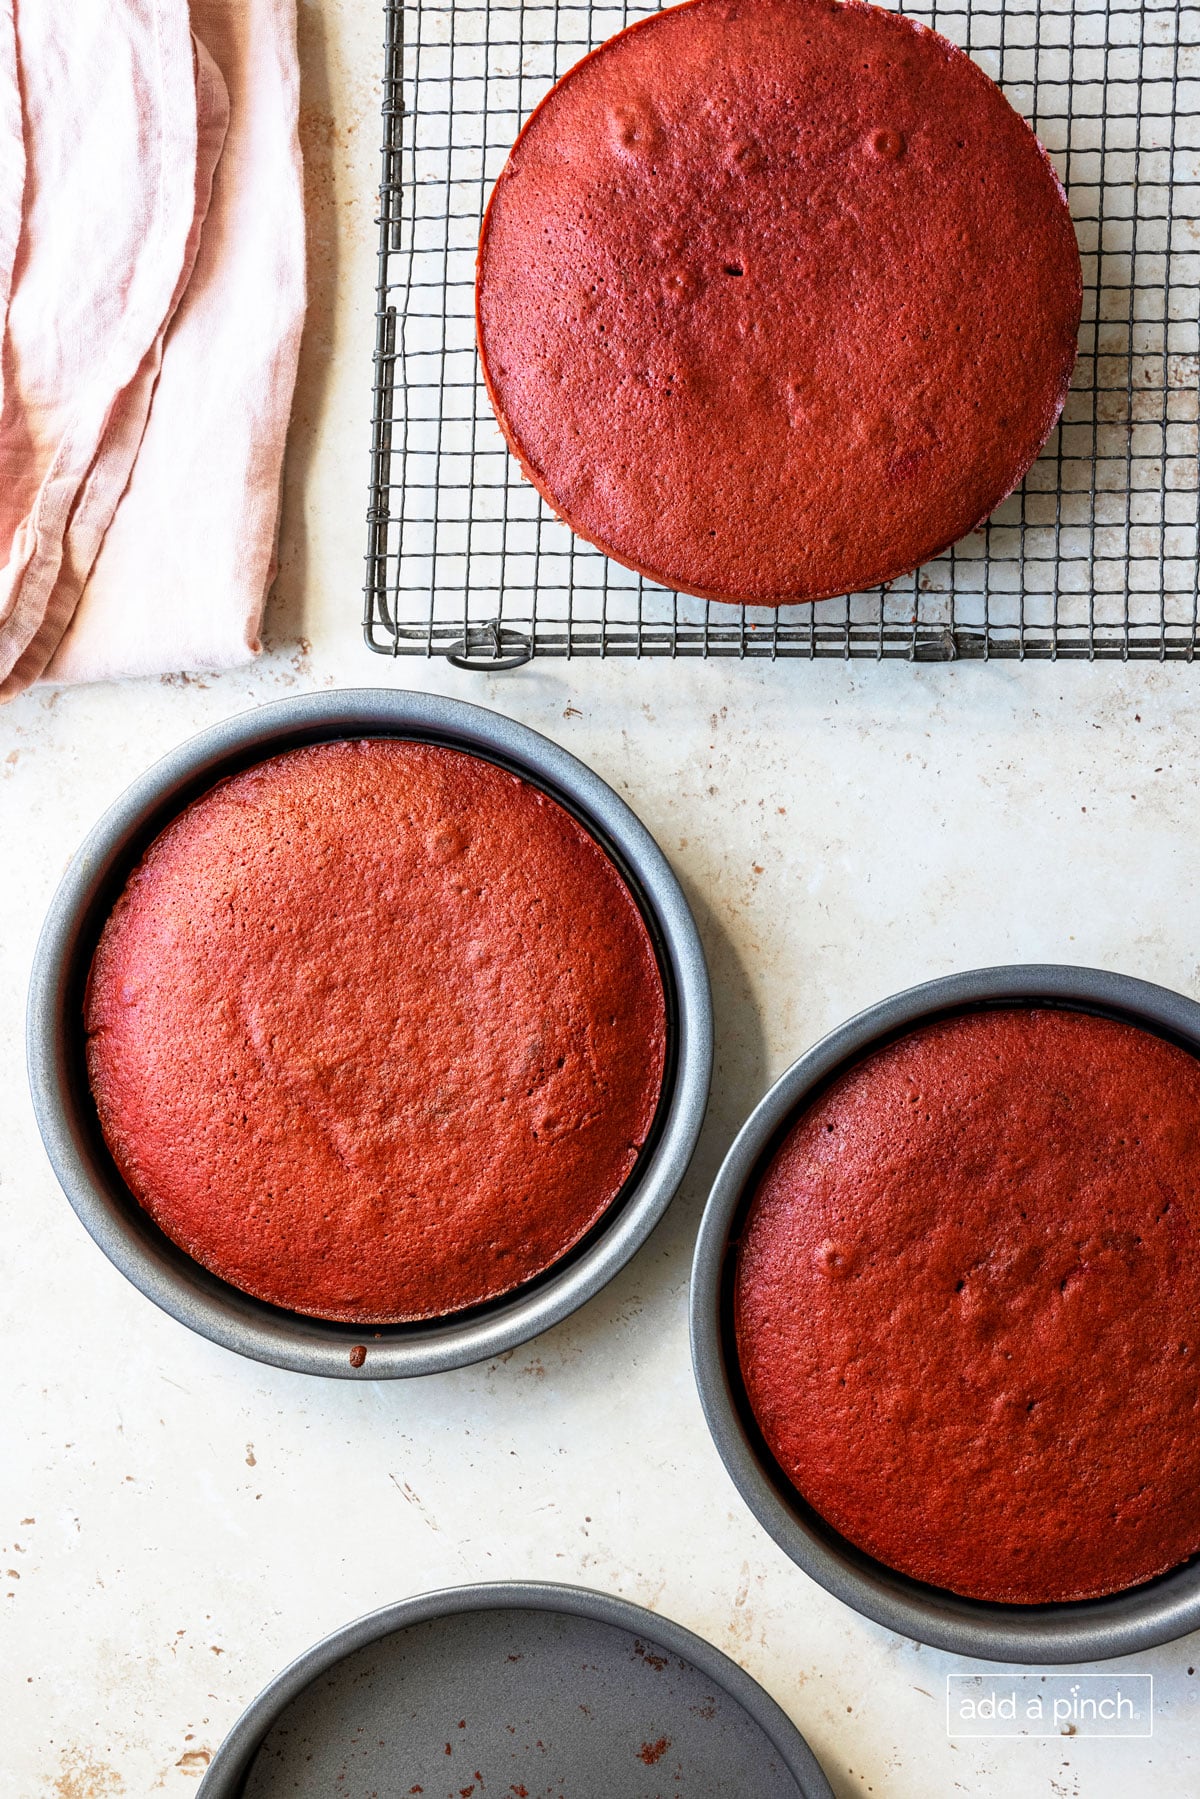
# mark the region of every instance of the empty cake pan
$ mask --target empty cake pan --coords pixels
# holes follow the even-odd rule
[[[296,1660],[249,1706],[215,1756],[199,1789],[202,1799],[322,1799],[335,1792],[356,1799],[386,1792],[565,1793],[572,1799],[657,1799],[668,1791],[699,1799],[831,1799],[833,1792],[798,1729],[754,1680],[713,1646],[678,1625],[618,1598],[568,1586],[507,1582],[439,1591],[379,1610],[334,1633]]]
[[[557,1323],[599,1290],[627,1262],[661,1217],[683,1178],[698,1136],[707,1098],[712,1058],[711,1000],[703,950],[688,905],[665,856],[629,807],[590,769],[541,735],[495,712],[450,699],[399,690],[322,691],[273,703],[218,724],[171,752],[134,783],[99,821],[73,859],[51,904],[35,955],[27,1017],[28,1067],[36,1115],[50,1161],[77,1215],[105,1254],[143,1293],[180,1322],[236,1352],[298,1372],[371,1379],[428,1373],[496,1356]],[[614,860],[642,912],[659,964],[666,999],[667,1051],[662,1092],[652,1130],[622,1191],[580,1244],[535,1280],[476,1309],[425,1323],[375,1326],[323,1322],[260,1302],[208,1272],[155,1226],[124,1184],[103,1139],[87,1076],[83,1022],[84,989],[98,936],[129,874],[153,839],[184,806],[233,773],[287,750],[324,741],[369,737],[410,738],[457,748],[502,765],[545,791],[572,813]]]
[[[1051,1664],[1108,1658],[1152,1647],[1200,1629],[1200,1556],[1144,1584],[1114,1595],[1066,1603],[1028,1604],[992,1603],[961,1597],[891,1570],[840,1536],[800,1497],[776,1462],[758,1430],[739,1374],[733,1323],[733,1286],[739,1236],[751,1199],[786,1130],[829,1083],[868,1053],[917,1026],[965,1012],[1017,1004],[1082,1010],[1142,1027],[1200,1056],[1200,1005],[1175,992],[1123,975],[1084,968],[1032,965],[966,972],[928,983],[891,997],[840,1026],[800,1058],[765,1096],[742,1128],[720,1169],[701,1223],[690,1288],[693,1365],[707,1421],[729,1475],[760,1524],[807,1574],[867,1618],[935,1648],[991,1660]]]

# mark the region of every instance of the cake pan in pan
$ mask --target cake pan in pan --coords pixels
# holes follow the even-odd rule
[[[665,856],[629,807],[590,769],[541,735],[495,712],[450,699],[399,690],[323,691],[276,702],[217,724],[170,753],[134,783],[106,813],[77,852],[51,904],[35,956],[27,1016],[28,1067],[37,1119],[51,1163],[76,1213],[104,1253],[141,1291],[174,1318],[229,1349],[280,1367],[327,1376],[374,1379],[428,1373],[493,1357],[559,1322],[603,1287],[645,1241],[679,1187],[695,1146],[707,1100],[712,1058],[711,1000],[703,950],[688,905]],[[500,764],[539,786],[572,812],[615,861],[642,910],[660,964],[667,1004],[667,1055],[662,1094],[652,1129],[625,1187],[581,1243],[535,1281],[483,1306],[427,1323],[385,1326],[327,1323],[257,1301],[207,1271],[159,1231],[123,1183],[104,1142],[87,1078],[83,1024],[84,989],[97,937],[128,875],[150,842],[183,807],[231,773],[289,749],[321,741],[374,736],[413,738],[455,747]]]
[[[922,1023],[991,1006],[1044,1004],[1096,1013],[1149,1029],[1200,1055],[1200,1005],[1172,991],[1117,973],[1055,965],[1025,965],[967,972],[930,982],[891,997],[843,1024],[800,1058],[765,1096],[741,1129],[720,1170],[704,1213],[695,1252],[691,1291],[692,1360],[707,1422],[728,1473],[758,1522],[809,1576],[867,1618],[930,1646],[987,1660],[1041,1664],[1075,1663],[1127,1654],[1173,1640],[1200,1628],[1200,1556],[1144,1585],[1115,1595],[1076,1602],[1026,1605],[976,1601],[933,1587],[886,1567],[841,1537],[805,1504],[775,1462],[755,1423],[739,1376],[733,1328],[732,1294],[737,1242],[747,1207],[784,1131],[821,1089],[863,1055]]]
[[[574,1799],[656,1799],[667,1792],[707,1799],[832,1799],[832,1790],[801,1734],[757,1683],[713,1646],[676,1624],[618,1598],[568,1586],[507,1582],[439,1591],[377,1611],[331,1635],[295,1661],[247,1708],[212,1761],[199,1790],[202,1799],[363,1799],[381,1793],[563,1793]]]

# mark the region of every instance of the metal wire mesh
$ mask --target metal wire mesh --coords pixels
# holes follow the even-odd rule
[[[957,42],[995,79],[1039,134],[1067,188],[1083,258],[1084,294],[1079,360],[1062,422],[1024,482],[981,530],[901,582],[840,600],[776,609],[712,604],[666,590],[608,560],[557,520],[509,457],[480,380],[474,344],[473,263],[485,200],[523,121],[552,83],[594,45],[657,7],[552,0],[387,0],[377,329],[365,621],[368,645],[384,654],[445,654],[474,666],[514,666],[532,654],[857,657],[926,660],[987,657],[1192,659],[1200,648],[1197,409],[1200,380],[1200,5],[1176,0],[955,0],[898,7]]]

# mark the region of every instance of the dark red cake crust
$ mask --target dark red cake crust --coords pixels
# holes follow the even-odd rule
[[[326,1318],[376,1323],[447,1315],[510,1291],[559,1260],[601,1216],[628,1178],[654,1118],[665,1067],[665,1006],[661,978],[646,924],[614,863],[570,814],[536,787],[475,756],[405,740],[328,743],[280,755],[226,781],[185,810],[153,843],[104,926],[85,998],[89,1072],[104,1134],[127,1185],[159,1225],[196,1260],[245,1291],[277,1305]]]
[[[1020,1009],[973,1014],[920,1029],[864,1060],[812,1106],[791,1130],[755,1195],[737,1254],[736,1344],[750,1402],[769,1447],[800,1493],[839,1532],[893,1569],[975,1599],[1032,1603],[1078,1599],[1125,1590],[1200,1552],[1200,1063],[1185,1051],[1128,1025],[1068,1011]]]
[[[1058,418],[1075,358],[1082,289],[1078,249],[1061,186],[1033,133],[980,68],[942,37],[883,8],[821,0],[689,0],[611,38],[563,79],[528,120],[495,187],[480,236],[477,287],[478,342],[488,391],[509,445],[528,477],[572,529],[653,580],[708,598],[773,604],[857,591],[912,570],[979,525],[1022,478]]]

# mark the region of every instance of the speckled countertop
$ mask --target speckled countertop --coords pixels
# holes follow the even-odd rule
[[[288,469],[282,567],[262,662],[240,674],[26,695],[0,714],[0,1075],[4,1128],[0,1172],[4,1394],[0,1470],[0,1793],[7,1799],[98,1799],[189,1794],[241,1707],[290,1656],[357,1613],[435,1585],[516,1576],[582,1581],[650,1605],[709,1637],[754,1673],[794,1717],[823,1760],[838,1795],[1191,1799],[1200,1788],[1200,1636],[1125,1662],[1157,1677],[1153,1740],[948,1741],[944,1675],[966,1665],[867,1625],[795,1570],[743,1509],[708,1438],[691,1381],[685,1298],[691,1243],[708,1180],[748,1106],[805,1045],[857,1008],[920,978],[995,961],[1056,958],[1121,969],[1200,995],[1199,677],[1194,669],[539,664],[497,679],[369,657],[358,637],[372,295],[378,14],[369,0],[301,4],[313,298]],[[558,1330],[493,1364],[407,1384],[321,1384],[238,1360],[163,1317],[111,1268],[75,1221],[42,1155],[26,1093],[22,1041],[25,984],[41,916],[65,862],[94,817],[150,760],[203,725],[258,702],[321,685],[374,683],[428,687],[505,709],[587,760],[634,805],[672,858],[693,903],[711,962],[719,1033],[713,1103],[691,1177],[658,1234],[610,1288]]]

